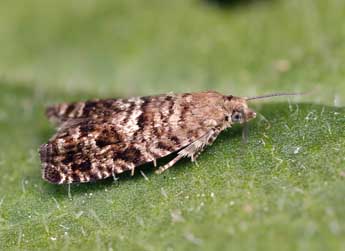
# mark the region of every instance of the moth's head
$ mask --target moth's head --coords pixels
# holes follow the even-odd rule
[[[247,98],[237,97],[230,95],[231,96],[226,96],[225,105],[225,109],[230,113],[229,120],[232,123],[242,123],[240,124],[247,122],[256,117],[256,113],[248,107],[247,102],[252,100],[263,99],[280,96],[289,96],[304,95],[307,93],[273,93],[275,94],[270,94],[266,95],[258,96]]]
[[[256,117],[256,114],[252,109],[248,108],[247,102],[246,98],[237,97],[231,96],[227,96],[228,100],[226,103],[226,107],[230,114],[229,115],[229,121],[231,121],[231,123],[239,123],[241,124],[247,122]]]

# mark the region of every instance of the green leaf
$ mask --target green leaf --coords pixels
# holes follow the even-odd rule
[[[345,109],[320,105],[296,103],[264,103],[254,106],[259,113],[258,118],[251,122],[248,143],[242,144],[241,127],[237,126],[222,133],[213,145],[209,147],[198,159],[198,167],[187,160],[182,161],[161,175],[155,175],[152,165],[143,166],[132,178],[129,174],[122,175],[117,183],[110,179],[91,184],[71,185],[69,196],[68,187],[49,184],[42,180],[37,152],[39,144],[47,141],[53,130],[42,114],[43,103],[50,98],[46,95],[36,95],[29,89],[8,87],[0,94],[1,112],[1,153],[0,238],[1,248],[90,250],[97,249],[131,250],[200,249],[204,250],[227,249],[253,249],[272,250],[277,248],[277,240],[285,245],[282,249],[289,250],[303,246],[308,248],[336,250],[341,244],[345,214],[343,209],[345,186],[344,179]],[[166,162],[169,158],[164,158],[160,163]]]

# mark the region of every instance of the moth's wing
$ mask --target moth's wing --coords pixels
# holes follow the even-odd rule
[[[63,123],[57,133],[48,143],[42,146],[40,151],[43,168],[43,178],[53,183],[60,183],[85,182],[102,179],[110,176],[114,173],[119,173],[129,170],[134,170],[135,167],[168,155],[192,143],[206,133],[220,121],[216,121],[218,111],[214,111],[220,107],[214,105],[210,99],[198,100],[190,96],[164,95],[128,100],[124,105],[129,108],[108,115],[100,114],[90,117],[74,119],[70,119]],[[207,118],[211,108],[212,110],[212,120]]]
[[[40,153],[42,164],[42,171],[43,178],[52,183],[56,183],[60,184],[65,183],[94,181],[108,177],[117,169],[124,171],[128,170],[138,163],[142,160],[139,153],[128,148],[128,144],[125,140],[126,136],[118,132],[114,125],[98,120],[93,120],[87,119],[68,120],[62,124],[58,131],[48,143],[41,146]],[[118,155],[123,155],[128,158],[128,162],[122,162],[118,160]]]
[[[42,164],[42,172],[43,178],[52,183],[59,183],[88,182],[106,178],[114,174],[121,173],[128,170],[132,170],[136,167],[145,163],[154,161],[159,158],[163,157],[182,148],[195,140],[193,136],[187,139],[180,140],[175,135],[165,136],[158,139],[147,140],[142,132],[133,133],[110,123],[101,123],[97,121],[87,119],[83,120],[78,119],[65,122],[54,137],[48,143],[41,146],[40,153]]]
[[[69,120],[81,119],[86,118],[97,118],[101,116],[111,116],[112,114],[121,112],[127,110],[132,103],[128,100],[118,99],[106,99],[104,100],[92,100],[83,102],[79,102],[65,103],[54,105],[47,107],[46,112],[46,116],[55,124],[59,126]]]

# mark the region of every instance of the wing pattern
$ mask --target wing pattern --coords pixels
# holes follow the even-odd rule
[[[102,179],[129,170],[134,172],[135,167],[148,162],[154,162],[158,159],[185,147],[204,135],[211,129],[220,125],[224,122],[224,111],[220,101],[221,95],[215,92],[204,93],[163,95],[125,99],[117,99],[99,100],[59,105],[47,108],[47,116],[58,123],[57,133],[51,138],[47,144],[42,145],[40,150],[43,172],[43,178],[52,183],[60,183],[87,182]],[[212,111],[212,119],[207,118]]]

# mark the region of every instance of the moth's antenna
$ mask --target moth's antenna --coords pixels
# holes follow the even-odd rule
[[[265,95],[259,96],[257,96],[246,98],[247,101],[250,100],[262,99],[274,97],[283,96],[298,96],[305,95],[308,93],[302,92],[297,92],[295,93],[277,93]]]

